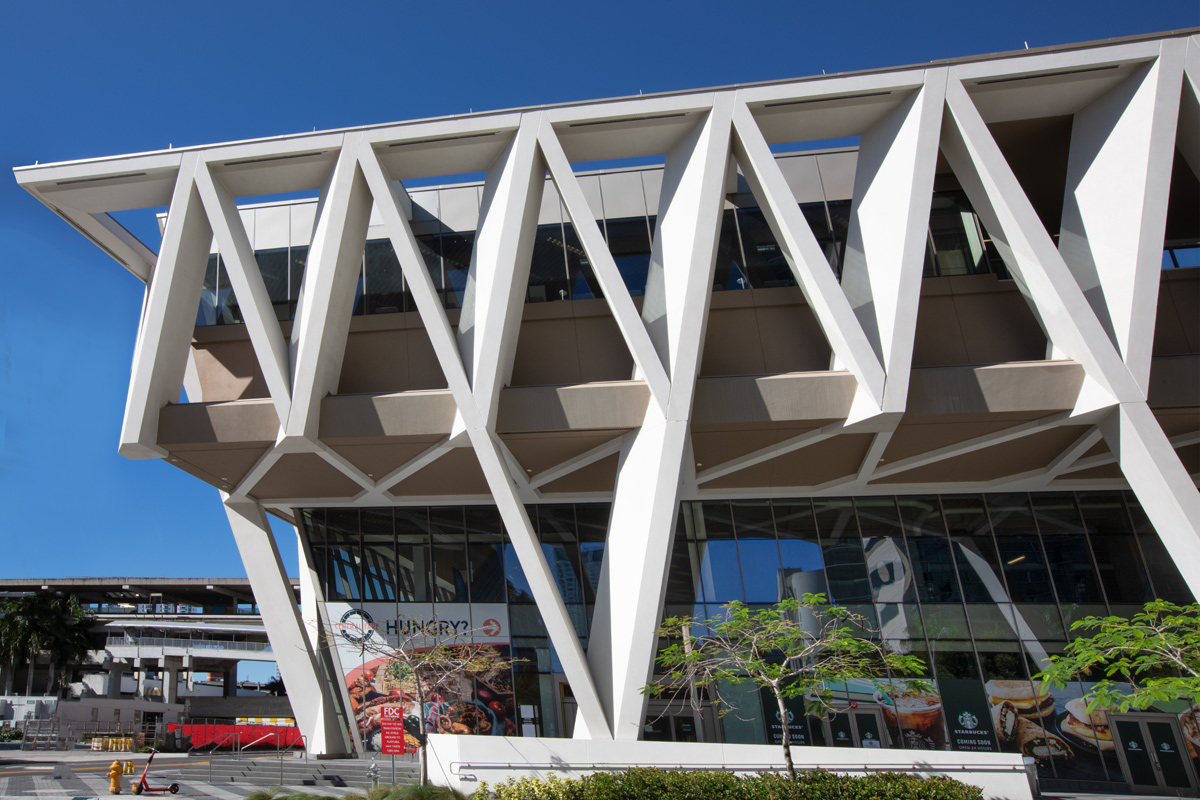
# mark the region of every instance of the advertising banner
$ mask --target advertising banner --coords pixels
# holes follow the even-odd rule
[[[982,683],[976,679],[940,678],[938,683],[948,729],[950,749],[957,751],[978,752],[998,752],[998,746],[992,720],[992,708],[983,689]]]
[[[423,603],[361,603],[332,602],[325,604],[355,721],[367,752],[381,752],[387,736],[389,750],[395,747],[394,732],[385,735],[385,719],[400,719],[407,749],[418,746],[418,732],[482,735],[516,735],[512,669],[507,666],[433,679],[430,675],[415,674],[394,657],[401,649],[420,652],[438,645],[483,647],[485,659],[490,653],[497,662],[506,664],[511,656],[508,614],[505,604]],[[417,680],[421,680],[426,703],[419,703]]]
[[[790,743],[797,746],[806,746],[812,744],[807,723],[805,704],[803,698],[797,697],[784,700]],[[782,730],[784,722],[774,695],[769,689],[760,689],[760,697],[764,714],[768,743],[775,745],[782,745]]]

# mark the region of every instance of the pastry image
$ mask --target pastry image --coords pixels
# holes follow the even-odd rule
[[[997,704],[993,705],[991,711],[994,730],[999,740],[1001,747],[1011,745],[1016,741],[1018,725],[1021,719],[1011,702],[1003,700]]]
[[[1101,752],[1115,752],[1115,745],[1108,724],[1105,708],[1099,707],[1090,713],[1087,709],[1087,702],[1081,698],[1069,701],[1066,705],[1067,714],[1059,724],[1060,730],[1065,734],[1079,739],[1089,745],[1097,747]]]
[[[1005,701],[1009,702],[1021,718],[1039,723],[1053,716],[1055,710],[1053,697],[1027,680],[997,680],[988,681],[985,685],[985,690],[991,703],[996,706]]]
[[[1067,759],[1074,758],[1074,752],[1066,742],[1057,735],[1048,733],[1041,726],[1020,718],[1017,729],[1017,740],[1019,751],[1022,755],[1034,757],[1039,763],[1052,759]]]

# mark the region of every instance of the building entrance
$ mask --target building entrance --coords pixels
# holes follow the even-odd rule
[[[834,747],[857,747],[875,749],[890,747],[881,711],[877,708],[856,709],[843,710],[822,721],[825,742]]]
[[[1111,714],[1113,736],[1118,743],[1117,753],[1131,790],[1142,793],[1196,796],[1197,787],[1196,776],[1176,719],[1172,715],[1154,714]]]

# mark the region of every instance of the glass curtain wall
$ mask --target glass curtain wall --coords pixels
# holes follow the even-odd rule
[[[862,635],[882,639],[889,647],[921,657],[948,713],[955,709],[991,708],[995,692],[1023,697],[1036,705],[1025,718],[1042,720],[1082,693],[1082,684],[1047,697],[1030,680],[1047,657],[1061,652],[1071,637],[1070,624],[1085,615],[1129,614],[1153,597],[1184,603],[1193,601],[1181,576],[1132,494],[1120,492],[1053,493],[708,501],[682,502],[665,589],[664,615],[720,616],[722,604],[737,601],[756,607],[817,592],[865,617]],[[508,603],[516,670],[517,702],[539,708],[543,735],[558,735],[553,686],[562,669],[497,510],[487,506],[378,509],[306,509],[300,515],[325,601],[421,603]],[[597,504],[541,504],[529,508],[545,557],[585,649],[599,580],[610,506]],[[1114,760],[1041,763],[1043,776],[1093,780],[1121,780]],[[952,727],[947,746],[956,749],[1003,749],[991,733],[956,737]],[[742,719],[727,732],[729,741],[745,741],[747,725]],[[911,733],[898,728],[891,739],[896,745],[917,746]],[[871,701],[862,687],[846,686],[845,698]],[[810,741],[822,741],[823,732],[814,729]]]
[[[780,288],[796,285],[790,267],[761,210],[747,194],[732,195],[721,216],[712,291]],[[1007,278],[1005,267],[962,192],[936,192],[932,200],[924,272],[926,278],[993,272]],[[532,251],[526,303],[597,299],[603,296],[593,269],[570,222],[557,222],[538,226]],[[451,231],[436,220],[414,225],[417,243],[435,288],[445,308],[462,308],[476,231]],[[389,239],[371,239],[365,243],[353,309],[353,315],[388,314],[417,310]],[[644,296],[657,217],[645,215],[598,220],[621,277],[632,296]],[[256,257],[278,320],[294,319],[307,256],[307,246],[258,250]],[[851,200],[830,200],[799,205],[832,270],[841,277],[850,220]],[[242,324],[243,320],[222,259],[216,253],[209,258],[196,326]]]

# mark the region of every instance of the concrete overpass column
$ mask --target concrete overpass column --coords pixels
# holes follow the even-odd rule
[[[223,697],[232,697],[236,696],[236,665],[225,668],[223,672]]]
[[[163,702],[167,704],[173,704],[178,702],[178,681],[179,677],[180,663],[178,659],[164,659],[161,675],[163,683],[162,694]]]
[[[194,691],[194,669],[193,658],[189,655],[182,656],[182,668],[186,673],[186,687],[189,692]]]
[[[146,695],[146,662],[142,659],[136,659],[134,663],[135,672],[137,684],[135,693],[138,698],[144,698]]]
[[[125,666],[124,662],[117,660],[113,660],[109,667],[109,679],[107,695],[109,699],[119,699],[120,695],[122,678],[125,671]]]

